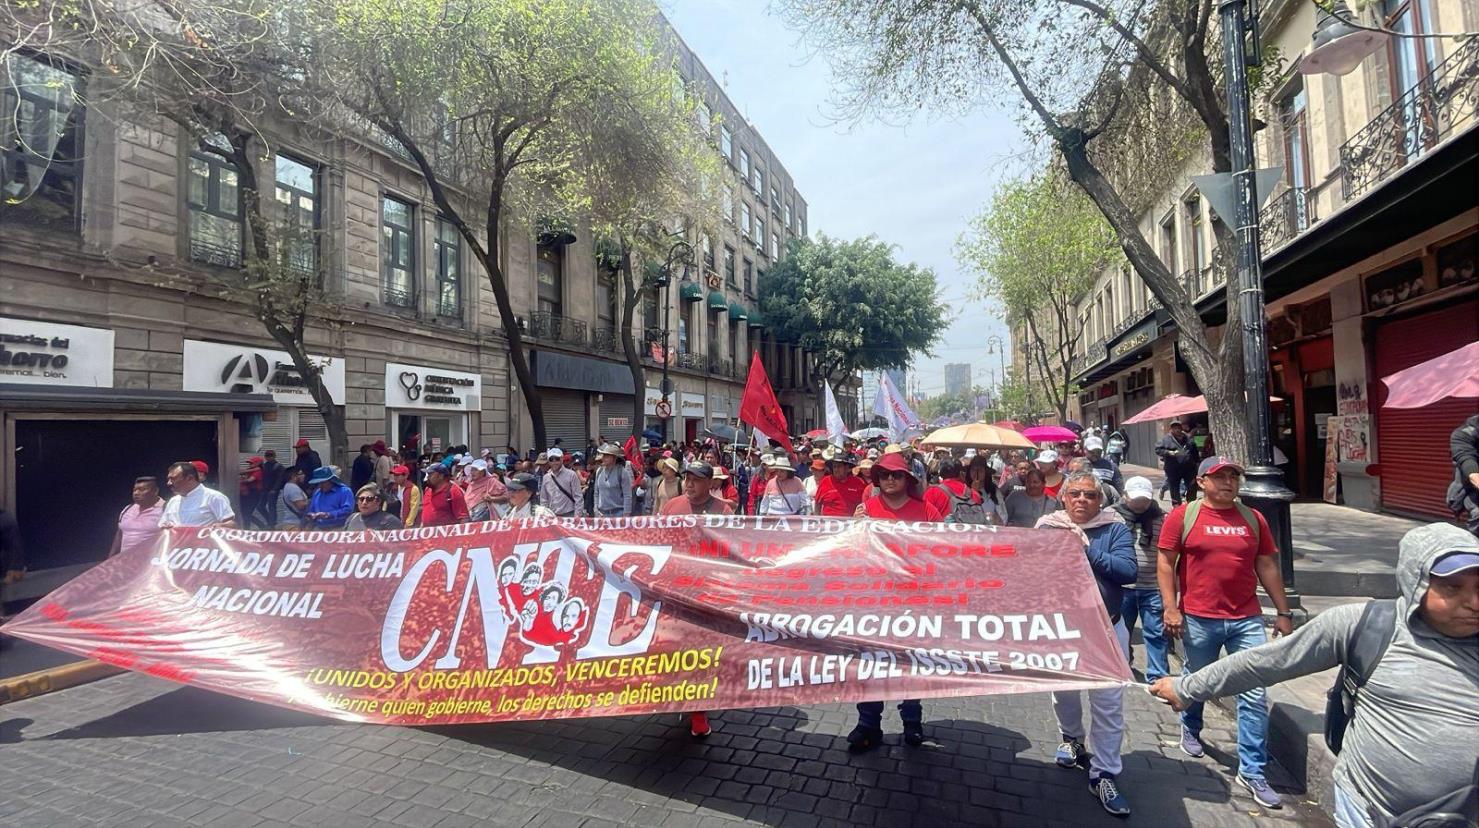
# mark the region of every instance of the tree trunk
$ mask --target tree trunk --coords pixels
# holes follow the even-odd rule
[[[640,445],[645,427],[645,373],[641,363],[641,354],[637,347],[632,329],[633,320],[636,308],[640,301],[640,295],[636,289],[632,269],[630,246],[624,241],[621,246],[622,308],[619,331],[624,354],[633,384],[633,409],[631,433]]]

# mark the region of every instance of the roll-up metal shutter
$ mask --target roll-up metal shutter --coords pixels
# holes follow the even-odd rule
[[[605,393],[599,405],[599,420],[597,427],[600,436],[620,444],[631,434],[634,396]],[[612,418],[618,421],[617,425],[610,425]]]
[[[540,394],[543,409],[547,438],[551,444],[558,438],[563,440],[562,447],[568,451],[584,451],[588,438],[588,410],[585,392],[560,389],[542,388]]]
[[[1479,340],[1479,301],[1471,300],[1453,306],[1384,323],[1376,331],[1375,375],[1370,382],[1378,462],[1381,471],[1381,498],[1384,509],[1446,519],[1453,517],[1445,505],[1446,491],[1455,474],[1447,447],[1449,434],[1476,411],[1473,398],[1447,399],[1419,409],[1382,409],[1388,392],[1381,378]]]

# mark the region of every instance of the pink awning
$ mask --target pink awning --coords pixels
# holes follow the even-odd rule
[[[1437,357],[1382,378],[1389,392],[1383,408],[1420,408],[1445,399],[1479,397],[1479,342],[1475,342],[1442,356]]]

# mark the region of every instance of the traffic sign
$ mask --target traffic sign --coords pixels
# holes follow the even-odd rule
[[[671,404],[665,399],[655,403],[654,409],[656,416],[663,419],[671,418],[672,412]]]

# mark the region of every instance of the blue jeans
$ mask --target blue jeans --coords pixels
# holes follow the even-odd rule
[[[881,728],[881,720],[884,707],[884,703],[880,701],[858,703],[859,725],[874,728]],[[906,723],[922,721],[922,703],[918,700],[904,700],[898,704],[901,720]]]
[[[1334,786],[1334,817],[1338,828],[1372,828],[1373,823],[1366,806],[1359,798],[1343,789],[1338,782]]]
[[[1225,649],[1229,655],[1263,644],[1267,640],[1261,615],[1238,619],[1217,619],[1188,615],[1184,616],[1183,640],[1185,655],[1183,675],[1205,667],[1218,659],[1221,650]],[[1239,772],[1246,778],[1262,779],[1268,759],[1267,741],[1268,715],[1265,689],[1260,687],[1239,694],[1236,703],[1238,730]],[[1203,702],[1190,705],[1181,715],[1182,725],[1194,735],[1199,735],[1203,726]]]
[[[1164,635],[1162,615],[1163,607],[1162,599],[1158,589],[1126,588],[1123,593],[1121,615],[1128,630],[1133,632],[1137,617],[1142,625],[1142,636],[1146,651],[1146,666],[1145,675],[1148,683],[1168,675],[1168,642]]]

